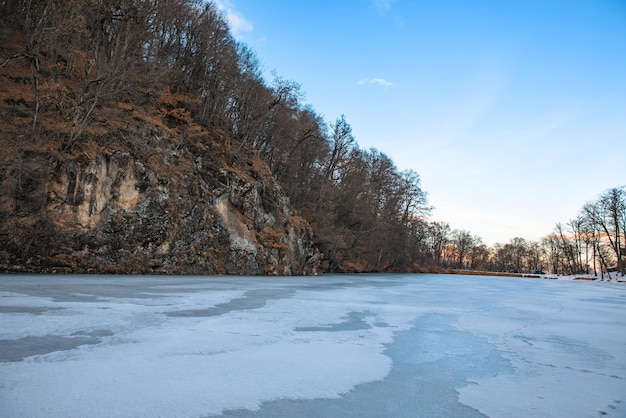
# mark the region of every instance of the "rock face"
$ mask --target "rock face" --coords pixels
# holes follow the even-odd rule
[[[178,142],[157,130],[132,137],[120,134],[105,141],[101,138],[86,141],[72,153],[62,153],[49,147],[18,151],[18,156],[4,162],[0,170],[0,268],[7,271],[122,273],[287,275],[318,274],[320,255],[312,245],[311,230],[306,222],[292,212],[287,197],[274,180],[265,164],[252,152],[231,150],[224,135],[199,129]]]

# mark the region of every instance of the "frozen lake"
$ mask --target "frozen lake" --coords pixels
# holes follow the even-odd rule
[[[0,416],[15,417],[395,417],[626,417],[626,286],[616,284],[494,277],[431,275],[330,275],[304,278],[234,277],[25,276],[0,276]]]

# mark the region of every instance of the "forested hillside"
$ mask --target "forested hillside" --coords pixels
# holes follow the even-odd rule
[[[21,0],[1,3],[2,152],[1,253],[3,265],[29,269],[50,268],[129,271],[160,271],[250,273],[263,272],[264,259],[256,257],[248,269],[225,268],[220,256],[237,249],[232,239],[219,238],[220,207],[233,205],[232,216],[243,218],[237,224],[253,245],[274,250],[274,260],[306,234],[286,232],[311,228],[314,249],[302,249],[326,271],[357,271],[413,269],[428,257],[416,243],[424,229],[427,204],[416,172],[400,172],[383,152],[359,148],[343,115],[329,124],[311,108],[303,106],[299,84],[277,76],[270,82],[264,80],[254,52],[233,38],[224,19],[214,4],[195,0],[121,1]],[[282,225],[268,221],[247,222],[249,217],[259,217],[256,206],[263,208],[263,218],[277,218],[280,207]],[[282,207],[277,183],[289,199]],[[246,202],[246,189],[255,189],[255,198]],[[290,268],[284,271],[300,273],[303,268]]]

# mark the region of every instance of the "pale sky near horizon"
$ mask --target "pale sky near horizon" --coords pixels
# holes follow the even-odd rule
[[[626,184],[626,0],[531,0],[527,1],[403,0],[219,0],[236,37],[256,51],[269,83],[272,72],[301,84],[307,102],[330,123],[344,114],[361,148],[373,147],[390,156],[400,170],[415,169],[434,209],[432,218],[481,237],[486,244],[505,243],[516,236],[534,241],[551,232],[557,222],[565,223],[576,216],[584,203],[595,199],[606,189]]]

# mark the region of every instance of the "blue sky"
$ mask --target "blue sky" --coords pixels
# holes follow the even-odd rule
[[[272,70],[284,78],[300,83],[307,102],[330,122],[344,113],[361,148],[374,147],[390,156],[400,170],[412,169],[419,173],[430,202],[435,207],[433,218],[482,237],[486,244],[505,243],[515,236],[534,241],[551,232],[557,222],[565,222],[576,216],[582,206],[608,188],[626,184],[626,0],[535,0],[513,1],[427,0],[219,0],[236,36],[256,51],[269,82]]]

